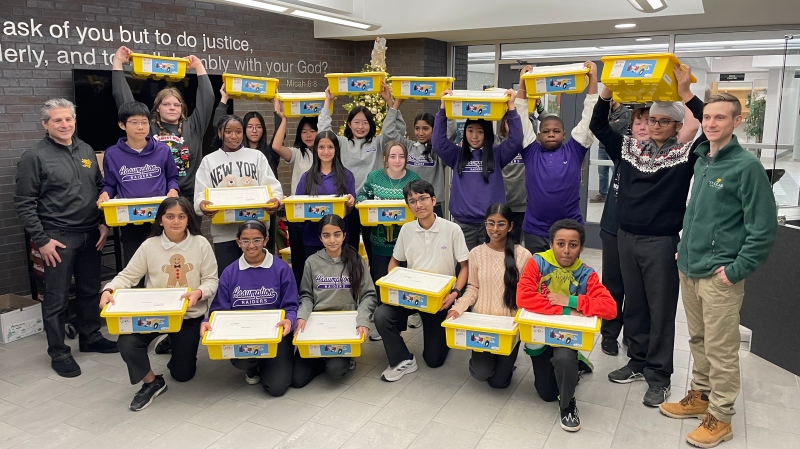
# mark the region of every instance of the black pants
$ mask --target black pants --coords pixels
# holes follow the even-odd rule
[[[371,243],[369,240],[370,227],[365,227],[362,229],[358,209],[354,208],[346,215],[345,219],[347,227],[347,243],[357,251],[359,248],[362,231],[364,235],[363,239],[368,256],[371,252]]]
[[[629,366],[633,371],[642,373],[650,386],[669,386],[673,367],[673,355],[675,331],[675,319],[679,289],[679,279],[675,254],[677,250],[678,236],[644,236],[636,235],[620,230],[618,234],[618,245],[620,256],[620,266],[625,288],[624,329],[624,338],[628,345]]]
[[[473,351],[469,364],[469,371],[474,378],[480,381],[486,381],[492,388],[507,388],[511,381],[515,363],[520,343],[518,341],[510,354],[506,356],[484,352]]]
[[[465,223],[455,219],[453,221],[460,226],[464,235],[466,244],[469,251],[470,251],[477,246],[487,242],[487,235],[484,223]]]
[[[256,359],[258,358],[244,359],[232,359],[231,362],[234,367],[243,370],[258,368],[262,386],[265,391],[270,395],[276,397],[284,395],[292,381],[293,364],[292,360],[294,349],[292,342],[292,335],[291,333],[281,339],[277,351],[275,358]]]
[[[270,216],[270,219],[268,229],[268,237],[269,239],[266,245],[266,250],[270,253],[275,255],[275,248],[277,225],[277,220],[278,222],[277,214]]]
[[[623,325],[623,318],[624,288],[620,263],[617,236],[601,229],[600,234],[602,245],[602,283],[609,291],[616,303],[617,307],[617,314],[616,318],[609,320],[603,320],[601,326],[601,334],[604,338],[608,338],[616,340],[619,336]]]
[[[75,281],[75,297],[72,306],[76,314],[76,325],[81,346],[95,342],[103,338],[99,330],[101,325],[99,308],[101,253],[94,248],[99,238],[98,228],[88,232],[79,232],[45,229],[47,236],[64,244],[67,248],[56,248],[57,252],[62,261],[54,267],[44,266],[45,281],[42,308],[43,325],[47,339],[49,356],[54,360],[63,360],[71,355],[70,347],[64,343],[67,312],[69,301],[69,290],[73,276]]]
[[[120,228],[120,239],[123,255],[123,267],[128,265],[134,254],[145,240],[149,237],[152,227],[151,223],[145,223],[137,225],[130,224]]]
[[[305,248],[303,241],[303,222],[288,222],[289,239],[291,254],[292,268],[298,288],[299,289],[303,274],[304,267],[304,263],[306,259]]]
[[[235,240],[219,243],[214,243],[213,247],[216,260],[218,267],[218,275],[221,275],[225,268],[226,268],[231,264],[237,261],[242,255],[242,251]]]
[[[514,226],[511,232],[511,236],[515,244],[522,244],[522,227],[524,220],[525,212],[512,212]]]
[[[405,360],[410,359],[411,355],[400,333],[407,329],[408,316],[418,312],[412,309],[385,304],[380,304],[374,312],[375,325],[381,337],[391,366],[395,366]],[[441,366],[445,362],[449,349],[446,343],[446,335],[445,328],[441,326],[447,315],[447,309],[434,314],[423,312],[419,312],[423,325],[423,335],[424,343],[423,358],[429,367],[434,368]]]
[[[173,379],[180,382],[185,382],[193,378],[196,372],[197,351],[200,340],[199,332],[203,317],[184,319],[179,332],[169,334],[172,350],[170,360],[167,366]],[[136,384],[142,381],[151,369],[149,358],[147,353],[148,347],[152,341],[162,334],[159,333],[150,333],[146,334],[130,334],[120,335],[117,343],[120,354],[127,365],[131,384]]]
[[[525,248],[533,254],[541,252],[546,251],[550,249],[549,238],[541,236],[524,232],[524,244]]]
[[[534,385],[541,398],[547,402],[559,401],[560,410],[564,410],[569,404],[574,395],[579,380],[578,351],[569,348],[546,346],[544,352],[536,356],[531,356],[532,365],[534,373]]]
[[[385,256],[374,254],[370,257],[369,265],[370,273],[374,283],[375,282],[388,274],[388,265],[391,259],[391,256]],[[376,286],[376,292],[379,292],[377,285]]]
[[[299,351],[295,353],[293,371],[291,379],[291,385],[295,388],[301,388],[308,384],[310,381],[320,374],[327,371],[329,375],[335,379],[339,379],[348,373],[351,359],[350,357],[312,358],[301,358]]]

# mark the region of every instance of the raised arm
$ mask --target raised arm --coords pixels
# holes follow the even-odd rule
[[[273,139],[271,145],[273,150],[286,162],[292,162],[293,155],[291,149],[284,146],[284,144],[288,122],[282,109],[282,105],[277,96],[273,99],[274,111],[275,109],[274,115],[275,131],[273,135]]]
[[[217,105],[214,111],[212,123],[212,126],[216,126],[222,118],[223,116],[227,115],[227,103],[229,98],[225,90],[225,86],[223,85],[220,90],[221,96],[221,100]]]
[[[507,120],[508,130],[509,128],[508,138],[496,147],[494,151],[499,160],[501,168],[507,165],[519,154],[522,149],[523,134],[521,121],[526,121],[530,123],[526,115],[523,120],[514,108],[510,107],[508,111]],[[513,105],[513,94],[509,104]]]
[[[462,149],[452,142],[447,137],[447,120],[444,108],[440,108],[435,117],[434,127],[432,137],[433,148],[437,154],[447,166],[454,168],[457,162]]]
[[[194,111],[187,119],[189,126],[198,131],[200,135],[204,134],[214,111],[215,106],[215,97],[211,83],[201,60],[193,55],[188,56],[189,62],[187,68],[196,70],[198,87],[196,98],[196,106]]]
[[[318,120],[318,132],[321,132],[331,130],[332,120],[330,113],[330,109],[334,102],[335,98],[331,93],[329,87],[326,87],[325,92],[325,97],[324,105],[321,111]]]
[[[129,61],[131,50],[125,46],[121,46],[116,51],[112,59],[112,95],[115,101],[117,109],[123,104],[134,101],[131,89],[127,82],[123,69],[123,64]]]
[[[521,120],[522,131],[523,133],[522,148],[526,148],[536,140],[536,133],[532,123],[528,118],[528,103],[525,82],[522,76],[532,71],[532,66],[528,65],[521,70],[520,74],[519,85],[515,102],[515,107],[517,112],[521,118],[525,118],[527,120]]]
[[[623,135],[617,132],[609,125],[608,118],[613,94],[608,87],[604,87],[603,91],[593,108],[591,118],[589,122],[589,130],[604,146],[609,157],[615,162],[619,161],[621,154],[621,149],[624,139]],[[584,113],[586,112],[586,108],[584,108]]]
[[[582,146],[587,149],[592,146],[595,137],[590,129],[590,122],[593,115],[593,109],[598,100],[598,94],[597,69],[596,64],[590,61],[586,61],[584,65],[590,69],[588,74],[589,84],[584,102],[581,121],[574,127],[571,133],[571,137]],[[606,114],[606,122],[608,116]]]

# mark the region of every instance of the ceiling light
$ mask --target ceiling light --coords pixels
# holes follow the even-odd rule
[[[646,13],[653,13],[661,11],[668,7],[665,0],[628,0],[629,3],[636,9],[641,12]]]
[[[302,10],[296,10],[291,12],[292,15],[309,19],[318,20],[365,30],[374,29],[379,26],[339,18],[311,12]]]
[[[635,41],[639,42],[650,41],[653,39],[649,37],[642,37],[640,38],[636,38]]]
[[[281,13],[286,12],[289,8],[281,6],[274,5],[253,0],[225,0],[228,2],[251,7],[268,11],[273,12]]]
[[[632,23],[621,23],[623,24],[619,24],[615,25],[615,28],[619,29],[623,29],[632,28],[636,27],[636,24]]]

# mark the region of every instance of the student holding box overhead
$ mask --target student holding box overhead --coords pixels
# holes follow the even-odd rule
[[[456,264],[460,264],[460,272],[451,293],[447,295],[440,310],[435,314],[420,312],[423,325],[424,345],[423,358],[428,366],[434,368],[443,365],[449,351],[446,341],[446,331],[440,324],[446,319],[447,311],[459,294],[463,292],[467,285],[469,255],[461,228],[456,224],[436,216],[432,211],[436,201],[433,185],[425,181],[415,180],[404,187],[405,201],[418,220],[404,224],[400,230],[389,266],[389,272],[405,261],[409,269],[419,270],[454,276]],[[374,317],[376,327],[383,340],[390,366],[381,374],[384,381],[398,381],[403,375],[415,372],[417,368],[416,358],[409,351],[401,335],[406,328],[408,316],[416,312],[411,309],[386,304],[382,304],[375,310]]]
[[[197,350],[200,339],[199,328],[208,309],[208,301],[214,297],[218,286],[217,264],[211,246],[201,234],[200,226],[189,201],[182,197],[164,199],[158,209],[150,237],[140,246],[127,266],[103,290],[100,302],[100,308],[113,301],[112,292],[116,289],[125,289],[133,287],[144,277],[146,288],[163,288],[186,287],[192,289],[183,296],[189,301],[180,332],[169,334],[172,347],[172,355],[167,366],[173,379],[183,383],[193,378],[196,371]],[[162,374],[157,375],[152,371],[147,353],[148,345],[161,334],[156,333],[120,335],[117,342],[120,354],[127,365],[131,384],[144,383],[129,406],[132,411],[139,411],[151,404],[153,399],[168,389]]]
[[[460,147],[448,139],[444,99],[437,114],[433,133],[433,147],[444,163],[454,170],[450,195],[450,210],[455,222],[463,231],[468,249],[472,249],[485,241],[484,214],[487,208],[494,203],[505,203],[506,197],[502,171],[520,152],[522,141],[522,130],[520,116],[514,109],[515,92],[508,89],[508,138],[496,146],[492,122],[482,119],[467,119],[464,130],[464,135]],[[441,96],[452,95],[452,90],[445,90]]]
[[[298,294],[291,269],[284,261],[265,250],[268,237],[266,224],[255,220],[248,220],[237,227],[236,242],[241,249],[242,254],[238,260],[226,267],[220,277],[219,288],[209,308],[209,315],[216,311],[244,311],[281,309],[285,311],[285,319],[279,322],[276,327],[283,327],[282,341],[278,344],[276,357],[259,359],[232,359],[231,363],[237,368],[245,371],[245,381],[252,386],[261,383],[264,390],[271,396],[282,396],[291,384],[293,347],[291,341],[291,332],[295,325],[298,305]],[[206,318],[200,327],[200,336],[212,329]]]
[[[295,334],[303,333],[308,317],[315,311],[343,311],[358,310],[356,322],[359,335],[366,337],[371,326],[370,317],[378,303],[375,287],[368,274],[366,262],[358,255],[357,251],[345,243],[346,239],[345,221],[341,217],[331,214],[323,217],[318,224],[319,238],[325,247],[306,259],[303,278],[300,289],[300,303]],[[356,365],[354,360],[348,357],[318,358],[301,358],[299,350],[295,356],[292,380],[292,387],[299,388],[305,386],[315,377],[325,371],[335,378],[340,378]]]
[[[602,319],[612,319],[616,314],[616,305],[608,290],[603,286],[596,272],[581,261],[580,257],[585,241],[585,231],[583,225],[572,219],[562,219],[553,224],[550,229],[550,249],[536,254],[526,266],[517,288],[517,306],[538,314],[557,315],[597,316]],[[592,368],[579,351],[570,348],[526,343],[525,350],[531,357],[534,374],[534,384],[541,398],[548,402],[559,400],[561,428],[571,432],[580,430],[581,425],[574,395],[579,379],[579,371]]]

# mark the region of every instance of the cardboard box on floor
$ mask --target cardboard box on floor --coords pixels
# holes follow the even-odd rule
[[[41,307],[41,303],[30,298],[12,294],[0,295],[0,311],[12,309],[4,313],[0,313],[0,343],[5,344],[43,331],[43,324]]]

